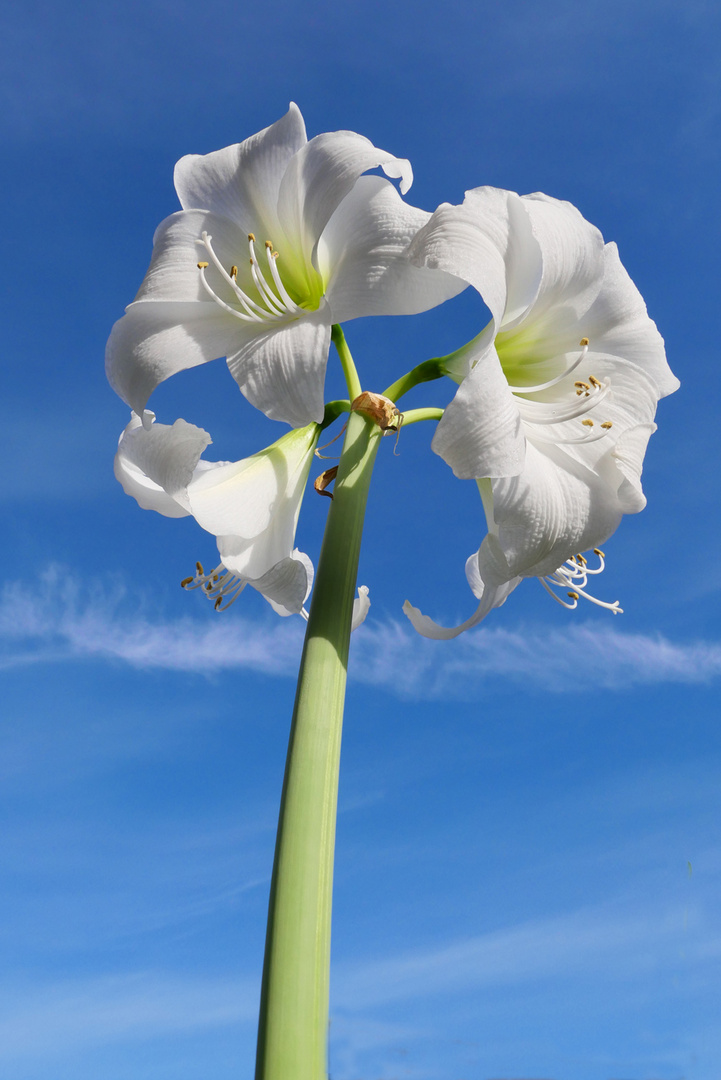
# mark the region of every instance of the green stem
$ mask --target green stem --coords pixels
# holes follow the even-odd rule
[[[429,407],[425,408],[419,408],[403,413],[403,426],[427,420],[433,420],[438,421],[443,417],[444,410],[440,408]]]
[[[345,378],[351,403],[361,394],[361,383],[351,354],[346,342],[341,326],[337,324],[332,324],[331,337],[338,353]]]
[[[332,880],[340,748],[351,620],[364,515],[371,474],[381,435],[380,429],[357,413],[350,415],[318,566],[300,670],[282,797],[270,898],[259,1027],[256,1080],[326,1080]]]
[[[436,380],[446,374],[444,358],[434,358],[419,364],[393,383],[382,394],[394,402],[415,386],[425,382]]]

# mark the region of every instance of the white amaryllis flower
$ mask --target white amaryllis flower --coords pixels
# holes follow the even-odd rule
[[[200,456],[212,440],[206,431],[180,419],[171,426],[153,423],[154,414],[145,413],[145,427],[136,414],[121,435],[115,461],[115,474],[126,493],[134,497],[142,508],[155,510],[168,517],[193,516],[199,524],[216,537],[222,563],[207,575],[198,563],[197,574],[183,583],[187,587],[201,586],[218,609],[228,607],[248,583],[258,590],[281,616],[301,612],[313,581],[313,567],[308,556],[294,548],[295,531],[302,498],[320,428],[314,423],[289,433],[259,453],[236,462],[206,462]]]
[[[461,386],[440,421],[432,446],[460,478],[478,478],[489,532],[466,566],[469,582],[480,603],[476,613],[459,627],[445,630],[409,604],[404,609],[416,628],[428,637],[451,637],[476,624],[493,608],[499,606],[523,577],[538,577],[562,605],[573,608],[581,595],[597,602],[586,590],[588,576],[603,570],[602,544],[615,530],[624,514],[639,512],[645,505],[640,479],[645,448],[652,432],[657,401],[680,385],[667,364],[663,341],[639,293],[620,262],[617,249],[570,204],[539,194],[521,197],[492,187],[469,191],[462,206],[441,205],[411,245],[411,257],[425,267],[456,274],[477,289],[491,312],[492,320],[476,338],[449,359],[449,373]],[[578,553],[597,548],[598,564]],[[558,596],[551,587],[565,589],[568,599]],[[602,604],[617,612],[618,604]]]
[[[403,256],[409,242],[431,215],[404,203],[393,184],[381,177],[361,175],[376,166],[399,181],[404,195],[413,181],[410,163],[373,146],[365,137],[346,131],[322,134],[308,141],[300,110],[293,103],[284,118],[243,142],[209,154],[185,156],[175,167],[175,185],[183,209],[167,218],[156,231],[151,264],[134,302],[112,330],[106,353],[107,376],[117,393],[141,416],[153,388],[174,373],[223,356],[245,397],[268,416],[298,427],[323,418],[323,384],[332,324],[366,315],[411,314],[429,309],[466,287],[457,280],[414,266]]]

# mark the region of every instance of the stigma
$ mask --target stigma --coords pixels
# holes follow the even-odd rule
[[[298,315],[303,310],[293,300],[281,279],[277,264],[279,254],[268,239],[264,244],[265,259],[259,258],[255,247],[256,239],[253,233],[248,234],[249,263],[250,275],[255,294],[255,298],[238,283],[238,266],[234,264],[227,271],[213,249],[211,235],[204,231],[198,243],[204,246],[210,261],[201,260],[197,264],[203,288],[215,303],[230,314],[244,322],[261,324]],[[206,273],[212,264],[232,294],[235,302],[228,303],[220,297],[208,281]]]
[[[219,611],[224,611],[231,606],[243,590],[247,584],[247,579],[228,571],[222,563],[206,574],[201,563],[197,561],[195,575],[181,580],[181,587],[189,591],[200,588],[205,596],[214,602],[214,610]]]
[[[568,558],[554,573],[539,578],[540,582],[552,598],[558,603],[569,610],[575,610],[581,597],[596,605],[610,611],[615,615],[624,612],[618,601],[610,602],[600,600],[589,593],[586,589],[588,578],[602,573],[605,568],[605,555],[600,549],[594,547],[593,552],[598,559],[598,565],[594,567],[589,566],[588,561],[581,553]],[[556,588],[566,589],[566,600],[556,592]]]

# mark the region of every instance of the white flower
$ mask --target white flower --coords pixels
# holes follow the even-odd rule
[[[299,427],[323,417],[323,385],[332,324],[366,315],[411,314],[429,309],[465,287],[461,282],[414,266],[402,255],[411,239],[431,215],[405,204],[392,184],[381,177],[361,174],[380,165],[387,176],[399,178],[402,194],[412,185],[410,162],[378,149],[359,134],[344,131],[322,134],[307,142],[302,113],[293,103],[284,118],[243,142],[204,156],[186,155],[175,167],[175,185],[183,209],[167,218],[156,231],[151,264],[135,301],[114,327],[107,346],[106,365],[109,380],[120,396],[141,416],[153,389],[169,375],[225,355],[231,372],[246,398],[270,417]]]
[[[193,516],[202,527],[216,537],[222,563],[207,575],[199,564],[196,576],[182,583],[187,587],[202,586],[218,608],[228,606],[248,583],[258,590],[281,616],[301,612],[312,585],[313,568],[308,556],[294,548],[295,531],[304,489],[320,428],[315,423],[289,433],[259,453],[236,462],[206,462],[200,456],[212,440],[206,431],[179,419],[171,426],[153,423],[154,414],[145,413],[145,426],[135,414],[120,437],[114,472],[126,493],[134,497],[141,507],[172,517]]]
[[[599,547],[616,529],[623,514],[639,512],[645,505],[640,479],[646,445],[653,430],[657,400],[679,387],[667,364],[663,341],[616,252],[572,205],[540,194],[523,196],[489,187],[468,192],[462,206],[441,205],[411,246],[411,256],[422,265],[456,274],[479,290],[493,318],[477,338],[449,358],[448,369],[460,386],[439,424],[432,446],[460,478],[479,478],[489,533],[466,567],[468,580],[480,603],[475,615],[459,627],[444,630],[407,603],[405,610],[418,630],[428,636],[450,637],[479,622],[493,607],[499,606],[523,577],[539,577],[545,585],[566,588],[570,603],[552,593],[564,606],[575,607],[580,595],[593,599],[586,591],[587,577],[603,569],[603,555],[594,566],[577,553]]]

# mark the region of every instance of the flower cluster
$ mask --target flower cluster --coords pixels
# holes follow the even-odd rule
[[[324,414],[324,378],[333,326],[364,315],[421,313],[472,286],[490,309],[491,321],[474,339],[443,360],[442,371],[459,386],[438,424],[432,446],[459,478],[477,480],[489,531],[465,568],[479,606],[462,626],[444,629],[406,602],[404,610],[417,630],[430,637],[451,637],[476,624],[526,577],[537,577],[562,605],[574,608],[582,596],[616,612],[620,607],[598,600],[587,590],[588,578],[604,569],[600,547],[626,515],[644,507],[640,476],[658,399],[679,386],[666,361],[662,339],[612,245],[569,204],[540,194],[525,196],[489,187],[470,190],[461,206],[441,205],[432,215],[403,201],[413,179],[410,165],[352,132],[325,133],[308,141],[300,112],[294,104],[282,119],[244,142],[207,155],[184,157],[176,166],[175,183],[182,208],[157,229],[150,266],[135,300],[112,330],[105,357],[109,381],[134,412],[121,437],[115,464],[117,478],[140,505],[170,516],[190,515],[217,539],[221,563],[207,575],[201,566],[185,587],[200,587],[222,609],[249,583],[282,615],[302,611],[312,583],[312,564],[293,544],[300,505]],[[223,356],[244,397],[267,416],[290,425],[292,430],[261,452],[238,462],[205,462],[201,456],[211,440],[206,432],[180,419],[171,426],[157,424],[146,406],[154,389],[171,374]],[[365,174],[379,166],[386,176]]]

